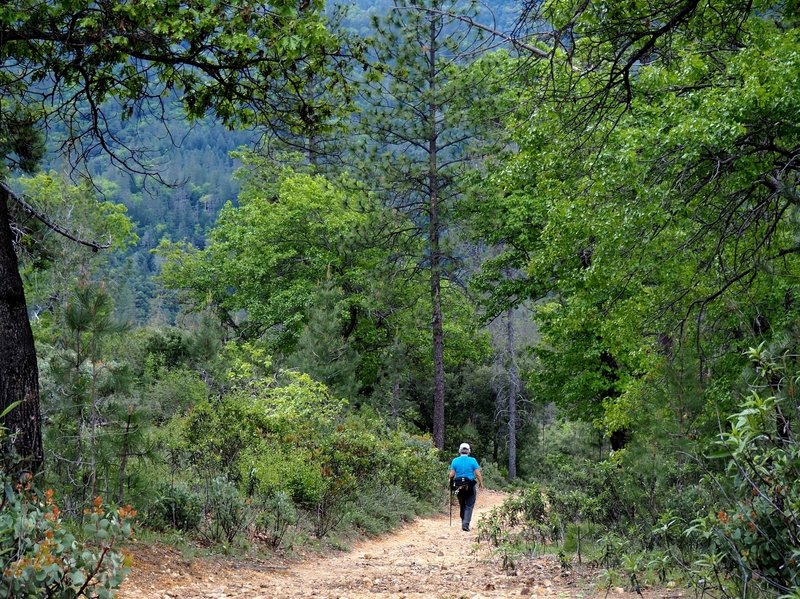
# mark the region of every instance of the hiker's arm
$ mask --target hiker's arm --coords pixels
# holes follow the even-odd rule
[[[474,473],[476,478],[478,482],[480,488],[483,488],[484,486],[482,475],[480,468],[479,468],[474,471]]]
[[[455,470],[451,468],[448,475],[448,477],[451,481],[455,476]]]

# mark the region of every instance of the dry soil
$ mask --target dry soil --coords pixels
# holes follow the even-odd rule
[[[451,527],[447,513],[415,521],[384,537],[362,541],[349,551],[288,561],[272,558],[268,560],[242,562],[219,559],[196,559],[188,562],[176,549],[160,546],[141,546],[133,550],[134,566],[119,595],[121,599],[155,598],[160,599],[239,599],[305,598],[326,599],[432,598],[439,599],[472,599],[528,596],[537,597],[595,597],[613,599],[632,599],[640,596],[620,588],[599,589],[589,577],[563,571],[555,557],[544,556],[518,561],[513,572],[504,569],[502,561],[491,555],[487,546],[476,542],[475,524],[482,514],[501,502],[506,495],[490,491],[480,491],[472,532],[462,532],[455,517]],[[681,597],[681,593],[670,590],[664,591],[644,591],[644,599],[660,597]]]

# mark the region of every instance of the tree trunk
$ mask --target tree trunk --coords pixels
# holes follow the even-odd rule
[[[42,468],[43,460],[37,362],[33,334],[30,326],[22,281],[19,271],[17,258],[14,251],[8,204],[11,200],[9,190],[0,183],[0,413],[17,400],[22,402],[4,418],[3,424],[13,439],[13,444],[20,462],[12,468],[16,471],[36,473]]]
[[[428,149],[429,165],[428,176],[429,198],[429,240],[431,265],[430,270],[430,286],[432,306],[432,329],[434,376],[433,444],[440,449],[444,449],[445,409],[445,397],[443,351],[443,319],[441,305],[441,263],[439,209],[438,203],[439,199],[437,151],[437,130],[436,119],[438,106],[432,96],[428,106]],[[429,89],[432,94],[436,83],[436,28],[438,17],[430,17],[430,44],[428,49],[429,73]]]
[[[443,350],[443,321],[440,297],[440,280],[439,267],[432,264],[431,277],[432,317],[433,355],[434,367],[434,401],[433,424],[433,437],[434,445],[440,449],[444,449],[445,407],[445,396]]]
[[[133,405],[128,405],[127,418],[125,431],[123,435],[123,441],[121,450],[120,461],[117,499],[117,504],[122,505],[123,503],[124,491],[124,486],[129,455],[129,442],[131,431],[131,421],[133,409]]]
[[[517,399],[519,395],[520,387],[519,375],[515,358],[514,341],[514,330],[512,318],[513,310],[509,308],[506,315],[507,319],[507,348],[509,363],[509,394],[508,441],[508,481],[514,481],[517,475],[516,468],[516,455],[517,451],[516,440],[517,416]]]
[[[391,406],[392,422],[394,430],[398,430],[399,424],[399,413],[400,391],[400,382],[399,378],[393,383],[392,394],[392,400]]]

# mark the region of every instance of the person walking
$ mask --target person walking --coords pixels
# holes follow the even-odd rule
[[[462,443],[459,447],[459,455],[451,461],[449,476],[451,487],[458,497],[463,531],[469,531],[470,523],[477,496],[476,482],[482,489],[483,483],[479,462],[470,455],[471,451],[470,444]]]

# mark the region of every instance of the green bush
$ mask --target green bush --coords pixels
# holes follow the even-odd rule
[[[65,526],[51,491],[40,494],[34,489],[28,477],[14,486],[8,479],[4,479],[4,499],[0,513],[0,562],[3,566],[0,581],[0,597],[58,597],[66,599],[82,596],[104,598],[111,598],[129,571],[129,561],[115,546],[132,535],[132,520],[136,514],[130,507],[116,508],[104,505],[101,498],[97,497],[85,515],[82,533],[83,539],[79,539]]]
[[[410,521],[416,516],[420,507],[419,502],[413,495],[401,488],[395,486],[382,490],[372,490],[360,495],[359,500],[353,507],[349,517],[351,523],[368,536],[376,536],[388,532],[402,523]]]
[[[202,502],[200,497],[179,483],[178,485],[162,485],[157,492],[156,497],[149,509],[146,523],[151,527],[162,530],[169,528],[187,532],[195,531],[198,527],[202,516]]]
[[[234,490],[257,506],[279,498],[287,499],[309,525],[314,536],[322,539],[343,521],[356,500],[370,494],[402,498],[401,504],[411,504],[411,514],[422,504],[434,504],[442,497],[446,470],[429,438],[391,431],[377,416],[354,413],[349,410],[345,401],[332,397],[326,387],[303,374],[282,371],[276,378],[251,377],[233,372],[233,388],[217,400],[200,402],[172,427],[182,440],[172,443],[180,454],[173,462],[187,464],[217,495],[207,508],[210,529],[203,532],[213,539],[228,539],[243,528],[232,521],[252,518],[234,505]],[[277,521],[272,517],[270,507],[265,505],[256,520],[257,534],[267,538],[270,544],[280,545],[289,525],[281,514],[288,511],[279,506]],[[231,488],[221,495],[220,473],[225,475]],[[377,528],[386,528],[387,522],[378,523]],[[370,515],[362,514],[365,523]]]
[[[316,502],[324,491],[325,480],[319,463],[315,461],[315,452],[305,447],[293,447],[288,443],[283,444],[262,440],[243,450],[239,462],[241,477],[255,494],[268,497],[278,493],[287,495],[296,505],[309,504]]]
[[[250,525],[252,514],[249,503],[239,492],[235,485],[222,476],[213,480],[209,490],[206,508],[206,512],[209,516],[207,524],[203,531],[210,540],[217,543],[225,542],[229,544],[233,542],[237,535]]]
[[[181,368],[182,369],[163,370],[158,373],[158,378],[147,387],[143,394],[143,401],[150,409],[152,419],[156,424],[161,424],[176,414],[180,414],[207,399],[208,388],[197,372]]]
[[[297,510],[290,496],[283,492],[277,492],[265,500],[255,521],[256,534],[261,536],[273,549],[277,549],[283,545],[290,526],[296,525],[298,518]]]
[[[513,494],[500,505],[479,521],[478,530],[478,541],[487,541],[493,546],[498,547],[504,544],[534,546],[538,543],[543,543],[547,541],[552,533],[552,522],[548,513],[542,488],[535,484]]]
[[[483,480],[486,487],[490,489],[495,489],[502,490],[510,488],[510,485],[506,477],[495,463],[486,461],[481,464],[481,472],[483,476]]]
[[[374,457],[374,469],[369,478],[376,477],[382,487],[398,486],[423,503],[434,504],[442,497],[443,482],[446,476],[446,467],[439,461],[437,453],[429,438],[412,435],[402,432],[392,432],[385,437]]]
[[[707,506],[713,495],[709,486],[698,484],[701,477],[698,466],[677,454],[665,453],[661,448],[645,447],[632,443],[629,447],[615,453],[612,459],[597,462],[583,458],[554,460],[547,458],[552,464],[546,484],[547,494],[553,512],[566,525],[579,522],[595,525],[622,535],[637,549],[646,549],[667,542],[678,551],[691,550],[697,543],[682,534],[674,524],[690,519],[699,506]],[[664,527],[668,523],[669,533]]]
[[[761,348],[751,350],[750,355],[756,366],[756,376],[752,384],[751,395],[741,400],[740,411],[729,417],[730,429],[720,434],[716,457],[726,461],[727,467],[723,477],[707,477],[706,485],[718,485],[725,489],[725,499],[695,521],[687,532],[706,543],[707,553],[698,562],[699,566],[721,578],[736,580],[740,588],[759,587],[768,592],[786,594],[800,585],[800,443],[794,432],[797,425],[797,407],[796,388],[800,378],[796,373],[795,356],[789,355],[774,358]]]

